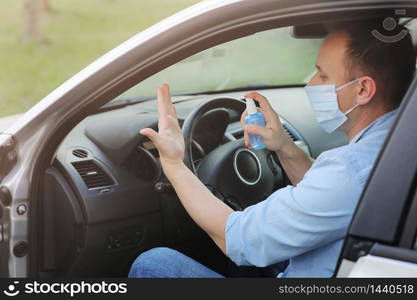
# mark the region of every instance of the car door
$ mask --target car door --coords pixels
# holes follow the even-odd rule
[[[0,273],[15,277],[24,277],[30,275],[37,275],[38,261],[42,255],[37,234],[41,225],[38,218],[42,175],[48,167],[56,149],[68,132],[85,117],[94,112],[101,106],[139,82],[161,70],[191,55],[215,45],[265,30],[287,25],[316,23],[354,16],[392,12],[396,9],[406,9],[410,15],[416,11],[415,0],[395,0],[388,2],[380,0],[346,1],[325,0],[321,1],[309,0],[286,1],[264,0],[214,0],[203,1],[192,7],[170,17],[133,37],[106,54],[88,66],[55,90],[22,116],[20,120],[0,135],[0,208],[5,212],[0,219],[3,229],[3,239],[0,239],[1,256]]]
[[[417,219],[417,133],[415,129],[417,124],[417,79],[416,76],[400,107],[397,118],[381,152],[353,217],[341,255],[336,273],[337,277],[417,277],[417,245],[416,241]]]

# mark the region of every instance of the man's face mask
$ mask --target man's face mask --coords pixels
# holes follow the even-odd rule
[[[325,85],[306,86],[305,90],[315,114],[316,119],[319,124],[327,133],[331,133],[341,126],[347,119],[347,115],[356,108],[360,104],[357,104],[353,107],[344,113],[339,109],[338,102],[338,96],[336,92],[359,80],[359,78],[357,78],[337,88],[336,88],[335,84]]]

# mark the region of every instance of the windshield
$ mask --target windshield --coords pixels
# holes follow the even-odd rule
[[[305,83],[314,72],[314,65],[321,41],[320,39],[296,39],[291,36],[291,27],[283,28],[265,31],[216,46],[201,52],[179,62],[150,77],[128,90],[111,102],[130,99],[155,96],[157,86],[165,82],[170,83],[172,95],[178,95],[247,87],[288,85]]]

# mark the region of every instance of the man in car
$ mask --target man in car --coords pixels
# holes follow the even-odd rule
[[[410,35],[394,43],[383,42],[374,37],[371,32],[379,26],[380,22],[367,21],[343,26],[334,26],[322,44],[316,63],[317,72],[306,86],[306,91],[318,122],[327,133],[338,129],[349,137],[349,144],[322,153],[314,160],[296,146],[283,129],[277,115],[265,97],[255,92],[244,95],[257,101],[266,119],[266,127],[242,124],[245,134],[245,145],[249,146],[248,133],[262,136],[268,149],[276,153],[292,184],[276,191],[265,200],[242,211],[234,211],[213,195],[183,163],[184,149],[184,140],[169,93],[169,87],[166,83],[158,88],[159,133],[147,127],[139,132],[154,142],[158,149],[163,170],[186,210],[193,219],[213,240],[223,253],[239,266],[252,266],[263,267],[289,260],[288,266],[277,277],[329,277],[333,275],[337,261],[352,215],[378,153],[397,113],[397,109],[413,77],[416,61],[416,56]],[[141,254],[132,265],[128,277],[223,277],[217,273],[175,250],[167,248],[155,248]],[[398,30],[405,29],[398,25]]]

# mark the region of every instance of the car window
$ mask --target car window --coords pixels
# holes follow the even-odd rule
[[[417,41],[417,19],[411,19],[407,18],[409,19],[402,19],[401,18],[400,23],[403,23],[409,31],[413,41],[414,45],[416,45]],[[416,62],[416,68],[417,66],[417,60]]]
[[[213,47],[185,59],[154,75],[135,86],[118,97],[114,101],[121,99],[151,96],[155,95],[156,86],[165,82],[170,83],[172,94],[185,94],[209,91],[216,91],[241,87],[252,87],[270,85],[304,84],[314,72],[314,63],[321,43],[321,39],[296,39],[291,36],[291,26],[278,29],[265,31],[242,38]]]
[[[399,22],[404,24],[407,28],[409,31],[412,38],[414,42],[414,44],[417,40],[417,19],[404,19]]]

